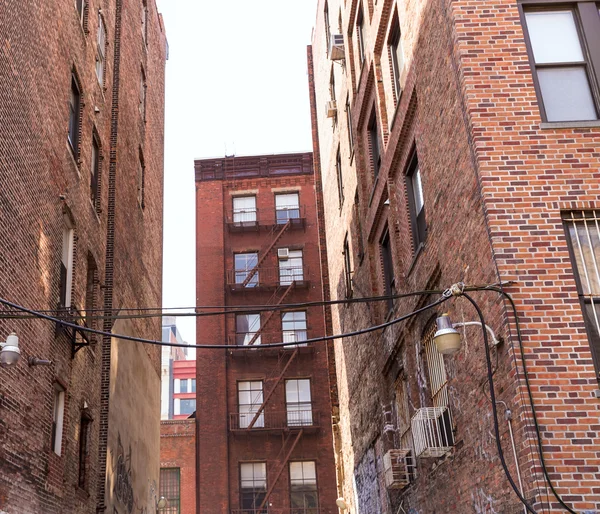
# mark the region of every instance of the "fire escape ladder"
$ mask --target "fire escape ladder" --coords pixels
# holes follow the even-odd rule
[[[260,513],[266,504],[282,473],[288,463],[293,451],[303,434],[302,428],[297,434],[291,446],[287,452],[279,468],[278,468],[273,480],[269,480],[270,484],[264,499],[257,511]],[[283,450],[288,439],[286,439],[282,448]]]
[[[269,322],[275,314],[275,310],[270,310],[267,314],[265,321],[261,325],[257,332],[253,336],[251,340],[249,341],[248,346],[252,346],[255,342],[260,336],[267,326]],[[285,290],[282,295],[282,296],[277,299],[276,297],[276,293],[272,296],[267,305],[278,305],[282,303],[285,298],[289,293],[294,286],[294,282],[292,282]]]
[[[298,348],[297,347],[293,353],[290,356],[287,362],[280,373],[270,390],[265,397],[262,404],[260,405],[253,418],[249,424],[246,428],[250,430],[258,419],[263,411],[267,403],[281,381],[287,370],[294,359],[299,352]]]
[[[280,226],[277,225],[274,227],[269,236],[270,237],[274,235],[274,237],[268,241],[265,247],[261,249],[259,253],[259,257],[256,265],[253,269],[249,271],[246,277],[242,283],[242,287],[246,287],[247,285],[252,279],[267,256],[281,237],[285,232],[291,225],[291,221],[289,218],[286,223],[282,225],[279,231],[275,230]]]

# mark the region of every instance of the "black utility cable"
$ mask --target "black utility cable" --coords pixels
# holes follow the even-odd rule
[[[124,335],[110,333],[82,326],[61,320],[52,316],[37,312],[4,299],[0,298],[0,303],[8,306],[14,309],[34,315],[35,317],[45,319],[76,330],[98,335],[112,337],[125,340],[160,346],[205,349],[231,349],[236,347],[232,345],[192,345],[166,342]],[[434,302],[414,311],[384,323],[356,331],[347,333],[308,339],[304,341],[274,343],[252,346],[256,349],[274,348],[321,342],[348,337],[351,337],[379,330],[403,321],[428,310],[448,300],[451,295],[444,293],[443,296]]]
[[[436,294],[442,294],[442,290],[431,290],[392,295],[354,298],[324,301],[301,302],[295,303],[269,305],[265,304],[253,305],[210,306],[180,307],[162,308],[162,310],[198,310],[219,309],[221,311],[206,312],[172,313],[165,314],[160,308],[132,308],[112,309],[116,312],[136,312],[161,311],[145,314],[118,314],[111,316],[94,316],[90,317],[86,315],[71,313],[71,318],[96,320],[105,318],[117,319],[153,318],[165,316],[180,317],[200,317],[252,312],[252,313],[332,305],[341,304],[363,303],[392,300],[417,296],[424,296]],[[8,311],[0,311],[0,319],[29,319],[38,315],[13,315],[14,311],[23,312],[22,310],[15,309]],[[32,309],[37,313],[52,314],[58,312],[55,310],[46,310]],[[84,312],[105,312],[104,309],[89,309]]]
[[[475,308],[479,317],[483,334],[486,361],[490,395],[493,415],[495,436],[499,457],[506,476],[510,484],[520,501],[531,514],[537,514],[520,492],[511,475],[505,460],[501,442],[498,418],[496,400],[493,379],[492,364],[491,360],[485,320],[482,312],[479,306],[468,294],[463,292],[462,294]]]
[[[494,286],[486,286],[480,288],[481,291],[494,291],[504,296],[510,304],[515,318],[515,324],[519,346],[521,360],[526,387],[528,394],[535,429],[536,433],[541,465],[544,476],[553,494],[565,510],[572,514],[578,514],[574,510],[567,505],[555,489],[546,466],[542,442],[541,432],[539,426],[529,379],[526,362],[518,313],[512,296],[505,292],[502,288]]]

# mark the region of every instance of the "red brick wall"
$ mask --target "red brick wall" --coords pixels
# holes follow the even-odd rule
[[[244,191],[256,195],[259,219],[275,219],[275,192],[298,191],[306,222],[304,227],[286,231],[260,267],[276,270],[278,265],[276,248],[281,247],[303,248],[303,267],[309,286],[296,288],[285,298],[284,303],[319,301],[322,297],[316,203],[311,153],[196,161],[197,215],[198,303],[205,305],[254,305],[267,303],[273,294],[273,290],[233,292],[226,285],[226,271],[234,268],[233,253],[259,250],[270,239],[264,226],[258,231],[230,232],[224,224],[231,213],[233,193]],[[198,387],[197,405],[199,420],[199,508],[223,513],[239,508],[239,463],[245,461],[266,461],[269,486],[281,464],[282,445],[286,434],[282,431],[266,434],[229,432],[229,416],[237,413],[237,380],[264,380],[264,397],[272,389],[287,360],[293,351],[254,350],[242,353],[234,351],[198,350],[198,384],[203,383],[202,393]],[[330,424],[331,408],[326,346],[318,343],[312,351],[302,350],[291,363],[267,404],[264,416],[280,415],[285,419],[285,378],[311,378],[313,409],[319,415],[320,429],[305,431],[291,455],[290,460],[316,460],[320,503],[325,512],[333,511],[336,495],[332,440]],[[198,318],[198,343],[224,344],[235,335],[235,316]],[[289,474],[286,462],[283,472],[268,501],[275,510],[289,507]],[[326,332],[323,307],[307,308],[308,337],[320,337]],[[277,310],[265,329],[264,342],[281,341],[281,314]],[[284,169],[288,166],[296,166],[297,173],[276,176],[269,171],[278,167]],[[225,170],[226,180],[212,180],[207,177],[219,176]],[[204,492],[202,485],[210,480],[212,490]],[[248,174],[234,178],[228,173],[244,173],[249,170]],[[223,456],[228,464],[227,468],[221,464]]]
[[[144,224],[144,240],[153,242],[143,267],[134,256],[139,249],[128,219],[129,201],[121,195],[113,205],[119,212],[116,224],[118,248],[111,248],[107,238],[109,219],[115,212],[109,205],[109,172],[112,108],[119,96],[123,116],[133,99],[126,93],[139,85],[124,71],[121,90],[113,91],[115,62],[134,59],[132,48],[126,45],[119,58],[115,53],[116,1],[100,2],[88,1],[82,28],[74,2],[5,5],[0,14],[0,29],[7,43],[0,66],[0,115],[4,121],[0,127],[1,179],[3,184],[0,214],[0,296],[31,308],[54,311],[59,301],[59,275],[62,247],[63,216],[68,213],[76,229],[72,304],[82,310],[85,306],[88,259],[98,267],[95,308],[101,309],[112,294],[119,298],[115,306],[142,304],[160,305],[162,205],[162,134],[164,87],[165,36],[154,2],[148,2],[150,11],[148,59],[148,107],[151,114],[146,131],[153,143],[147,152],[148,196],[154,199],[153,213]],[[17,367],[0,371],[0,510],[23,513],[96,512],[98,486],[104,483],[104,436],[101,432],[101,339],[93,338],[94,346],[79,350],[73,359],[71,344],[65,335],[56,337],[53,323],[35,320],[0,320],[0,341],[13,329],[19,334],[22,357]],[[74,69],[82,91],[80,142],[78,155],[73,155],[67,143],[71,74]],[[62,456],[57,456],[50,450],[54,383],[58,381],[66,388]],[[80,416],[85,405],[92,416],[87,467],[88,482],[84,490],[77,487]],[[98,8],[102,8],[108,40],[104,85],[98,84],[95,69]],[[101,146],[100,200],[95,207],[90,200],[90,179],[92,134],[95,129]],[[107,250],[116,262],[129,261],[127,273],[111,291],[106,286]],[[114,132],[113,145],[125,139],[136,146],[142,139],[123,119],[118,133]],[[126,282],[159,284],[149,295],[148,291],[136,291],[135,302],[122,291]],[[124,27],[137,31],[140,19],[137,7],[126,6]],[[160,339],[159,327],[155,322],[139,325],[139,334]],[[51,367],[27,367],[27,358],[33,356],[54,360]],[[121,181],[127,180],[131,164],[123,158],[118,162]],[[95,321],[96,328],[103,328],[102,320]]]
[[[161,421],[161,468],[180,468],[180,514],[193,514],[197,513],[196,506],[196,423],[194,418],[190,420],[168,421]]]
[[[379,241],[386,224],[390,231],[397,292],[444,288],[460,280],[473,284],[517,280],[506,290],[514,295],[523,318],[526,350],[550,473],[561,495],[578,511],[598,507],[593,475],[597,469],[590,437],[597,435],[597,401],[591,398],[597,386],[560,217],[562,210],[598,208],[598,127],[542,127],[516,3],[499,2],[401,1],[377,2],[365,16],[366,61],[362,70],[357,69],[355,16],[358,2],[328,1],[330,13],[342,13],[348,65],[345,69],[327,59],[321,0],[313,40],[316,109],[312,120],[317,131],[325,197],[336,195],[335,155],[340,145],[347,198],[340,213],[337,204],[325,202],[325,225],[331,284],[343,283],[343,240],[347,233],[351,241],[354,293],[357,297],[383,293],[383,275]],[[451,408],[456,428],[456,446],[447,460],[419,459],[416,483],[404,493],[386,492],[380,458],[393,444],[383,433],[383,406],[395,403],[395,382],[399,372],[408,378],[410,412],[427,403],[429,392],[421,338],[433,311],[379,334],[336,343],[344,496],[354,509],[355,493],[363,511],[396,512],[400,506],[423,512],[516,512],[522,510],[499,465],[488,401],[482,391],[486,376],[480,330],[467,329],[462,353],[446,360]],[[512,411],[526,496],[539,504],[546,502],[545,491],[534,478],[539,468],[520,369],[514,322],[496,293],[474,293],[490,325],[506,342],[497,349],[496,392]],[[428,233],[424,248],[414,256],[405,172],[412,149],[417,149],[423,184]],[[398,9],[406,65],[398,108],[392,94],[387,42],[392,15]],[[380,304],[334,308],[334,331],[349,331],[379,322],[387,315]],[[374,181],[367,126],[374,105],[377,112],[383,164],[378,181]],[[337,78],[338,125],[324,116],[332,67]],[[511,473],[516,476],[503,404],[499,404],[501,440]],[[457,321],[477,318],[469,304],[458,299],[446,307]],[[348,147],[348,129],[342,104],[350,95],[355,151]],[[409,299],[396,302],[395,313],[408,313],[426,300]],[[347,200],[358,193],[358,209]],[[332,287],[334,300],[344,289]]]

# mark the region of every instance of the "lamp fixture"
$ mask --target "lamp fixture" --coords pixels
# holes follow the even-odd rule
[[[459,351],[461,347],[461,338],[460,334],[456,329],[457,327],[474,326],[482,326],[481,322],[475,321],[452,323],[447,312],[436,318],[437,330],[434,335],[434,339],[438,352],[447,355],[451,355]],[[486,323],[485,328],[489,334],[493,345],[496,346],[501,342],[492,329]]]
[[[338,497],[340,498],[336,499],[336,504],[338,508],[342,511],[344,511],[348,509],[348,506],[343,497]]]
[[[157,509],[160,510],[164,509],[168,506],[168,502],[166,498],[163,496],[161,496],[159,500],[157,502]]]
[[[437,330],[433,338],[438,351],[443,354],[450,355],[459,351],[461,347],[461,339],[460,334],[454,327],[448,314],[449,313],[445,313],[436,319]]]
[[[7,337],[6,342],[0,342],[0,366],[4,367],[8,367],[14,365],[18,362],[21,353],[19,347],[19,341],[17,336],[15,332],[11,332],[11,334]]]

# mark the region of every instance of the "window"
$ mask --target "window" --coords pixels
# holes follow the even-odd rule
[[[191,385],[191,392],[194,393],[196,392],[196,379],[190,379]]]
[[[188,391],[188,380],[186,379],[181,379],[180,382],[180,388],[179,392],[182,393],[187,393]]]
[[[69,308],[71,305],[73,270],[74,240],[74,229],[67,215],[64,218],[63,235],[62,252],[60,274],[60,296],[59,303],[61,307]]]
[[[597,120],[599,101],[597,89],[600,70],[600,19],[597,5],[593,2],[574,2],[569,5],[557,7],[536,7],[524,5],[523,19],[527,34],[531,61],[542,117],[545,121],[552,122]]]
[[[288,193],[286,194],[279,194],[275,195],[276,211],[276,218],[277,224],[284,224],[291,219],[300,219],[299,194],[297,193]]]
[[[143,0],[142,5],[142,28],[141,26],[142,33],[142,37],[145,44],[146,45],[147,45],[147,41],[148,21],[148,12],[147,1]]]
[[[105,61],[106,43],[106,32],[104,22],[101,15],[98,15],[98,27],[97,42],[96,65],[96,74],[99,82],[102,87],[104,84]]]
[[[54,387],[53,410],[51,450],[56,454],[60,456],[62,451],[62,444],[63,428],[64,414],[65,390],[59,384],[55,384]]]
[[[263,402],[263,381],[239,381],[238,386],[239,423],[239,428],[248,428]],[[253,426],[258,429],[264,427],[264,409],[260,414]]]
[[[411,225],[414,244],[414,250],[416,254],[420,246],[424,244],[427,234],[424,201],[420,169],[416,153],[416,151],[411,160],[406,177],[406,182],[408,191],[409,205],[409,209],[411,220]]]
[[[90,191],[91,201],[98,212],[100,202],[99,193],[100,162],[100,144],[97,135],[94,133],[92,137],[92,145],[91,168]]]
[[[332,102],[336,102],[335,79],[335,75],[334,70],[335,72],[333,65],[332,66],[330,76],[330,98]],[[337,121],[337,110],[336,108],[336,113],[334,117],[333,118],[334,126]]]
[[[236,344],[240,346],[251,345],[261,345],[261,339],[258,333],[260,330],[260,314],[246,314],[236,315]]]
[[[341,156],[340,148],[338,147],[336,158],[336,168],[338,187],[338,193],[339,207],[341,211],[344,200],[344,190],[342,169]]]
[[[303,254],[302,250],[288,250],[288,258],[279,258],[279,281],[281,286],[290,285],[294,282],[298,281],[300,282],[304,280],[303,259]]]
[[[377,120],[375,108],[374,107],[368,127],[369,139],[371,147],[371,154],[374,178],[377,178],[380,170],[381,164],[381,158],[379,142],[379,137]]]
[[[290,478],[290,496],[291,514],[318,514],[319,510],[317,485],[316,476],[316,466],[314,461],[306,461],[302,462],[290,462],[289,466]]]
[[[160,468],[159,491],[159,498],[164,497],[167,501],[167,508],[160,510],[161,514],[180,514],[180,468]]]
[[[81,416],[80,424],[79,443],[79,461],[78,482],[78,486],[85,489],[87,485],[88,469],[89,441],[89,431],[92,420],[88,413],[84,411]]]
[[[577,283],[577,289],[580,300],[593,358],[597,371],[600,376],[600,211],[580,211],[563,214]]]
[[[309,426],[313,424],[312,407],[311,398],[310,383],[310,379],[291,379],[285,381],[287,422],[288,426]]]
[[[71,87],[69,103],[69,123],[68,140],[76,160],[78,157],[79,153],[79,136],[81,108],[81,93],[75,76],[73,73],[71,83]]]
[[[393,84],[396,102],[397,103],[399,101],[401,93],[401,77],[404,66],[404,59],[401,41],[401,35],[398,17],[396,13],[388,43],[388,50],[391,61]]]
[[[243,197],[233,197],[233,222],[243,225],[254,225],[257,219],[256,198],[255,196],[247,196]]]
[[[144,70],[142,68],[140,79],[140,102],[139,106],[140,112],[143,122],[146,122],[146,90],[147,86],[146,82],[146,78]]]
[[[259,282],[259,273],[255,269],[258,263],[258,252],[254,252],[250,253],[240,253],[234,255],[235,275],[235,284],[242,284],[249,278],[248,282],[245,285],[245,287],[256,287]]]
[[[174,415],[189,415],[193,413],[196,409],[196,399],[184,399],[174,398]]]
[[[76,0],[76,6],[80,22],[82,26],[84,25],[85,15],[86,5],[86,1],[84,0]]]
[[[325,2],[324,11],[324,24],[325,32],[326,52],[329,47],[331,38],[330,31],[330,26],[329,11],[328,2]]]
[[[362,229],[362,223],[360,215],[360,201],[358,191],[356,189],[353,208],[354,214],[354,218],[356,221],[357,240],[358,246],[358,252],[359,266],[364,256],[363,236]]]
[[[361,69],[365,59],[364,34],[364,17],[362,5],[358,11],[357,19],[356,23],[357,37],[357,41],[359,61],[359,66]]]
[[[383,267],[384,291],[385,296],[391,296],[395,294],[395,280],[394,276],[392,254],[389,230],[386,228],[380,242],[380,248]],[[394,301],[392,298],[388,298],[387,303],[388,312],[392,310],[394,305]]]
[[[409,407],[408,384],[403,372],[401,372],[401,376],[397,380],[395,386],[395,399],[397,414],[397,433],[400,438],[400,449],[412,449],[411,419]]]
[[[266,463],[261,462],[240,463],[240,507],[244,513],[253,514],[266,514],[268,507],[259,510],[266,498],[267,486]]]
[[[139,206],[143,209],[145,208],[145,165],[144,158],[140,147],[139,153],[139,157],[137,179],[137,198]]]
[[[307,340],[307,330],[306,311],[292,311],[290,312],[286,312],[282,314],[282,328],[283,342],[296,342],[300,343]],[[306,343],[302,344],[298,344],[297,346],[306,346]]]
[[[352,154],[354,150],[353,145],[353,135],[352,120],[350,103],[349,96],[348,96],[346,100],[346,115],[347,119],[348,131],[349,146],[350,154]]]
[[[345,292],[346,298],[352,297],[352,272],[351,257],[349,244],[348,237],[347,233],[344,240],[343,254],[344,262],[344,272]]]
[[[88,257],[87,266],[86,287],[85,310],[85,325],[90,328],[96,328],[96,322],[95,317],[99,314],[95,312],[97,305],[98,275],[97,265],[91,254]],[[89,337],[93,337],[91,333]]]

